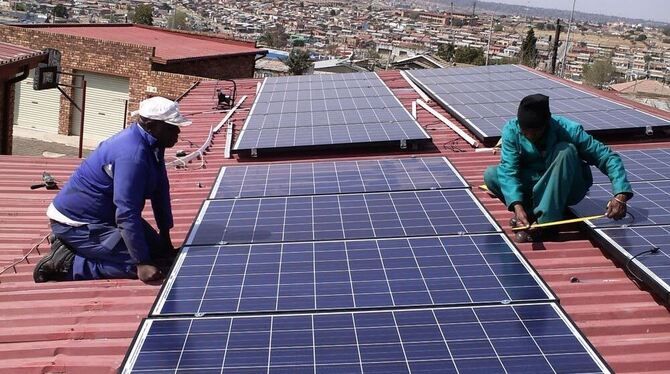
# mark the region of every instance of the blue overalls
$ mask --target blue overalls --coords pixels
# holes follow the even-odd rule
[[[553,116],[542,143],[538,146],[529,141],[521,132],[517,119],[510,120],[505,124],[502,134],[501,163],[497,166],[489,166],[484,173],[484,181],[491,192],[502,199],[511,212],[516,202],[522,203],[527,213],[536,218],[538,223],[545,223],[562,219],[567,206],[575,204],[582,200],[593,182],[589,165],[594,165],[610,178],[613,195],[620,193],[632,193],[621,158],[608,147],[585,132],[580,124],[560,116]]]
[[[71,220],[87,224],[78,227],[51,220],[52,232],[76,252],[72,270],[72,280],[116,278],[136,278],[136,264],[151,263],[153,258],[166,250],[161,243],[160,236],[141,216],[146,199],[150,199],[158,229],[164,231],[173,228],[168,179],[164,161],[164,148],[158,146],[157,140],[138,125],[133,125],[105,141],[77,168],[63,189],[54,199],[53,204],[58,211]]]

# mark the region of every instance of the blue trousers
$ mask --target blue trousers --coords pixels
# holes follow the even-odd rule
[[[537,219],[537,223],[545,223],[564,219],[564,213],[569,205],[574,205],[583,199],[592,183],[592,175],[589,166],[582,161],[575,146],[569,143],[560,142],[547,152],[545,162],[546,168],[543,174],[537,175],[521,172],[521,181],[524,198],[522,204],[530,220]],[[502,194],[496,166],[489,166],[484,173],[484,181],[489,190],[503,201],[507,205]]]
[[[51,220],[51,227],[53,234],[76,252],[72,268],[72,280],[113,279],[123,278],[128,279],[137,279],[136,265],[132,259],[117,227],[103,224],[90,224],[78,227],[74,227],[59,223]],[[163,245],[158,234],[149,223],[143,220],[144,232],[149,248],[153,251],[161,252]]]

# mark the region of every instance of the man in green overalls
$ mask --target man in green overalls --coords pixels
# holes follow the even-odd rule
[[[606,208],[606,216],[613,219],[622,219],[626,214],[626,203],[633,195],[621,158],[602,143],[585,132],[580,124],[563,117],[551,115],[549,107],[549,97],[539,94],[534,94],[521,99],[516,118],[506,122],[502,132],[501,161],[499,165],[488,167],[484,174],[484,181],[489,190],[502,200],[515,215],[516,225],[527,226],[534,222],[545,223],[563,219],[567,206],[575,204],[582,200],[593,182],[589,165],[596,165],[612,182],[613,197]],[[526,231],[517,232],[516,240],[520,242],[535,241],[542,238],[538,230]]]

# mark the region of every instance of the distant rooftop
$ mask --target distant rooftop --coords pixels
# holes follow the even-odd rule
[[[23,26],[54,33],[65,34],[104,40],[154,47],[155,51],[156,62],[167,63],[178,60],[229,55],[265,54],[264,50],[256,48],[254,43],[233,40],[220,37],[178,32],[151,27],[123,24],[108,25],[88,24],[79,25],[75,24],[51,24],[47,25],[39,25]]]

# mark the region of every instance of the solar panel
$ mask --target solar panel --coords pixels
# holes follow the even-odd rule
[[[463,233],[478,233],[499,231],[498,226],[469,190],[427,190],[425,191],[286,197],[210,200],[205,202],[184,245],[212,245],[222,243],[251,243],[351,239],[443,235]]]
[[[310,242],[194,247],[183,248],[180,257],[153,310],[152,315],[295,311],[305,311],[383,307],[496,303],[518,301],[553,300],[554,297],[506,237],[499,234],[326,242]]]
[[[614,227],[623,225],[630,226],[640,226],[651,225],[670,224],[670,180],[665,181],[647,182],[639,182],[631,183],[633,188],[634,196],[628,203],[628,211],[630,214],[624,219],[616,221],[605,218],[592,221],[592,225],[596,227]],[[604,213],[608,202],[612,197],[609,185],[593,185],[586,197],[578,204],[571,207],[572,211],[579,217],[595,215]]]
[[[666,148],[664,149],[632,150],[617,152],[623,160],[629,182],[666,180],[670,179],[670,149]],[[596,167],[592,167],[594,184],[606,184],[610,183],[608,177],[601,172]]]
[[[317,314],[299,314],[223,317],[148,319],[143,322],[134,344],[124,362],[122,373],[174,373],[179,372],[218,373],[490,373],[607,373],[611,371],[580,334],[560,309],[553,302],[521,305],[372,311]]]
[[[245,151],[296,147],[404,141],[426,142],[431,138],[402,105],[380,78],[374,73],[340,74],[336,77],[325,75],[316,75],[309,78],[283,77],[266,79],[253,106],[233,149],[237,151]]]
[[[467,184],[449,161],[444,157],[418,157],[416,158],[295,163],[224,167],[221,170],[210,195],[210,199],[223,199],[230,198],[311,195],[349,193],[455,188],[468,188]]]
[[[412,79],[435,100],[472,130],[481,139],[486,142],[492,142],[501,136],[503,126],[507,120],[515,118],[519,101],[528,94],[541,93],[550,97],[552,113],[577,121],[589,132],[620,130],[645,129],[649,127],[670,126],[670,121],[654,116],[561,83],[515,65],[508,65],[504,68],[496,66],[486,67],[415,70],[408,73]]]
[[[666,303],[670,303],[670,226],[653,226],[651,227],[636,227],[618,228],[596,229],[596,233],[600,235],[615,251],[614,255],[626,269],[631,271],[650,285],[661,297]],[[656,246],[659,252],[653,253],[649,251]]]

